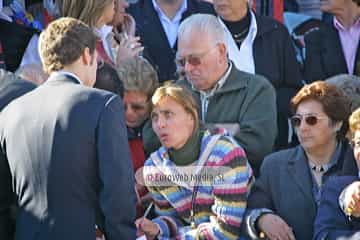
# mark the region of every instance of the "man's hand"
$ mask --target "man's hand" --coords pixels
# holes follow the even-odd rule
[[[347,214],[351,216],[358,217],[360,217],[360,181],[356,181],[345,188],[344,197],[344,209]]]
[[[268,238],[271,240],[295,240],[295,237],[292,231],[292,230],[283,219],[278,216],[274,214],[263,214],[259,219],[257,223],[258,227],[266,236]]]

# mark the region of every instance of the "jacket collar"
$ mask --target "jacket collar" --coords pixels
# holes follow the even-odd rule
[[[297,184],[299,188],[312,204],[312,210],[316,211],[316,204],[313,196],[312,189],[312,179],[310,174],[311,174],[307,163],[305,153],[303,149],[299,144],[295,149],[295,150],[292,156],[289,156],[288,164],[287,168],[290,175],[296,183]]]
[[[254,13],[257,24],[257,37],[260,37],[265,34],[272,31],[276,30],[280,25],[280,23],[279,23],[274,20],[267,17],[257,15],[257,14],[253,12]]]
[[[77,84],[82,84],[80,79],[74,74],[67,72],[61,71],[57,71],[59,72],[53,72],[45,83],[60,82],[67,82]]]

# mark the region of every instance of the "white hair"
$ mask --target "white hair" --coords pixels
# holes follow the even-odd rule
[[[185,38],[194,33],[201,33],[206,34],[213,40],[215,44],[220,43],[226,43],[225,37],[225,33],[223,27],[218,20],[216,16],[208,14],[194,14],[184,20],[180,25],[178,31],[178,39]]]

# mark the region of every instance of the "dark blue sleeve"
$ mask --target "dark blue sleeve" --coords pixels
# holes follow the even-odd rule
[[[337,239],[341,237],[350,237],[357,232],[352,228],[352,224],[342,211],[339,205],[338,199],[340,194],[344,187],[351,183],[351,179],[354,177],[335,177],[328,180],[326,184],[323,186],[323,190],[322,197],[318,210],[314,225],[314,240],[321,240],[325,239],[328,240]]]
[[[104,219],[104,227],[105,235],[107,240],[127,239],[136,239],[135,216],[135,206],[136,200],[134,188],[134,174],[129,149],[122,101],[119,97],[115,96],[109,100],[101,114],[99,121],[97,132],[97,155],[99,166],[99,172],[100,180],[102,184],[102,188],[100,192],[100,206]]]

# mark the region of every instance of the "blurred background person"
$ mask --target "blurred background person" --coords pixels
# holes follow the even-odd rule
[[[18,68],[15,73],[18,76],[23,79],[31,82],[37,85],[40,85],[46,81],[49,76],[43,70],[42,66],[38,64],[28,64]]]
[[[304,240],[311,239],[313,235],[313,226],[324,183],[332,176],[341,175],[343,168],[343,163],[349,158],[353,161],[352,149],[345,138],[348,128],[348,118],[350,114],[350,101],[343,92],[335,86],[326,83],[321,80],[305,86],[292,98],[291,105],[294,114],[291,120],[300,143],[296,147],[271,154],[265,158],[260,171],[260,177],[255,182],[251,189],[247,203],[247,212],[246,231],[253,240],[263,234],[270,239],[299,239]]]
[[[177,49],[177,33],[180,23],[189,16],[196,13],[204,13],[215,14],[211,4],[203,1],[195,0],[140,0],[128,7],[128,12],[135,18],[136,24],[136,32],[140,37],[144,48],[143,56],[148,59],[157,71],[159,78],[159,82],[162,83],[170,79],[177,79],[176,70],[175,57]]]
[[[336,86],[340,89],[344,91],[344,92],[349,98],[351,102],[351,112],[355,111],[356,109],[360,107],[360,77],[358,76],[346,74],[340,74],[335,76],[334,76],[327,79],[325,81],[330,84],[334,84]]]
[[[123,98],[124,94],[124,87],[122,81],[121,81],[117,72],[112,66],[104,62],[100,61],[97,68],[97,76],[96,81],[94,85],[94,89],[95,88],[106,90],[118,95],[122,98]]]
[[[247,186],[251,173],[244,150],[222,129],[207,129],[200,125],[197,104],[189,91],[179,86],[169,85],[158,88],[152,98],[152,108],[151,119],[154,130],[161,142],[162,146],[152,154],[145,164],[144,178],[149,179],[146,174],[152,174],[154,168],[159,170],[159,174],[165,174],[165,176],[175,176],[178,168],[181,173],[181,167],[189,167],[188,175],[193,174],[201,174],[202,171],[209,172],[208,168],[227,168],[221,173],[223,179],[204,180],[200,183],[191,184],[195,181],[172,181],[168,184],[164,181],[164,185],[153,182],[145,182],[154,199],[155,211],[158,216],[150,221],[146,218],[140,218],[136,221],[137,229],[145,233],[147,239],[205,239],[239,239],[239,228],[242,221],[242,215],[246,204]]]
[[[334,15],[334,17],[330,24],[323,23],[318,30],[313,31],[305,36],[306,54],[304,72],[304,77],[307,83],[317,80],[322,80],[343,73],[353,75],[360,75],[359,39],[360,37],[360,7],[354,1],[350,0],[334,1],[336,0],[326,0],[321,2],[321,10]]]

